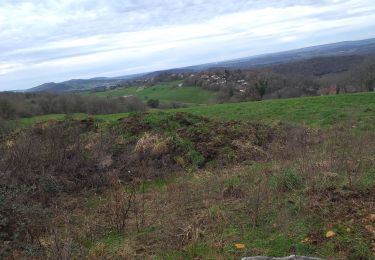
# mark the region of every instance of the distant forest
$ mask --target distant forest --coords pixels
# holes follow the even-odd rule
[[[234,102],[278,98],[287,98],[304,96],[334,94],[360,92],[373,91],[375,84],[375,57],[371,56],[367,57],[363,56],[333,56],[331,57],[322,57],[266,67],[264,68],[249,70],[238,70],[216,69],[199,73],[184,77],[184,85],[193,85],[202,87],[209,90],[219,91],[219,102]]]

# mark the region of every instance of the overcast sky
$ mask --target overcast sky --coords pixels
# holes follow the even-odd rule
[[[375,0],[369,0],[211,0],[28,0],[0,0],[0,90],[8,90],[29,88],[47,82],[58,82],[74,78],[86,78],[102,76],[117,76],[224,60],[321,44],[349,40],[356,40],[375,37]]]

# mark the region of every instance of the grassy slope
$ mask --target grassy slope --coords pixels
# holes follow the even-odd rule
[[[138,97],[144,100],[149,99],[158,99],[162,101],[175,101],[184,103],[205,104],[209,103],[215,100],[215,96],[214,92],[205,90],[201,88],[197,87],[176,87],[181,81],[174,81],[172,82],[162,83],[155,86],[146,88],[142,87],[132,87],[117,89],[109,91],[93,93],[92,95],[108,97],[124,96],[133,95]]]
[[[172,219],[177,221],[193,210],[197,216],[212,221],[214,227],[204,233],[203,237],[187,245],[182,249],[176,250],[160,237],[160,230],[168,229],[170,225],[159,225],[151,226],[140,232],[120,234],[111,232],[100,238],[96,237],[89,241],[87,248],[94,258],[99,258],[128,255],[149,241],[155,243],[153,250],[158,259],[192,259],[198,257],[206,259],[238,259],[242,256],[261,254],[275,256],[294,254],[341,258],[347,256],[349,247],[352,260],[362,256],[370,256],[371,246],[362,224],[357,223],[343,217],[344,222],[329,219],[301,210],[312,195],[308,193],[309,184],[294,187],[277,195],[270,209],[262,214],[260,224],[253,228],[250,213],[245,210],[251,208],[251,201],[236,199],[227,201],[222,199],[221,191],[232,185],[245,190],[255,184],[257,178],[271,184],[265,186],[273,192],[279,192],[274,186],[279,182],[288,184],[291,182],[285,172],[292,170],[298,177],[302,164],[314,166],[323,164],[328,160],[323,154],[323,147],[304,158],[298,158],[294,161],[274,161],[270,163],[261,163],[243,167],[177,177],[177,180],[163,180],[162,187],[153,187],[152,182],[147,195],[159,202],[148,206],[148,219],[153,219],[163,211],[166,216],[175,215]],[[356,94],[288,99],[193,107],[168,111],[170,112],[183,111],[223,120],[281,120],[307,124],[311,126],[327,127],[344,120],[353,120],[359,127],[375,129],[375,93],[360,93]],[[375,173],[374,168],[368,168],[366,177],[358,180],[359,193],[374,187]],[[315,175],[320,176],[319,183],[332,185],[341,195],[341,187],[347,185],[345,178],[329,183],[323,182],[325,168],[315,170]],[[54,119],[63,119],[65,115],[50,115],[20,121],[25,125]],[[128,114],[97,115],[95,118],[107,121],[113,121],[126,116]],[[335,203],[325,204],[320,205],[326,211],[334,213],[340,210]],[[194,218],[182,219],[177,228],[184,228],[194,223]],[[328,230],[334,230],[338,235],[330,239],[324,237]],[[235,250],[234,243],[243,243],[246,247],[242,250]],[[85,215],[90,216],[97,206],[89,206]],[[365,216],[373,209],[364,207],[361,215]],[[98,196],[88,196],[89,201],[96,201]],[[74,115],[78,118],[87,117],[84,115]],[[265,173],[270,174],[270,178],[264,178]],[[110,190],[107,198],[112,198]],[[163,221],[163,216],[158,217]]]
[[[330,96],[308,97],[290,99],[259,101],[261,102],[252,102],[204,106],[181,109],[179,110],[214,118],[228,120],[279,120],[303,123],[312,126],[328,126],[344,120],[354,120],[360,124],[375,124],[375,93],[359,93],[357,94],[351,94]]]
[[[357,94],[351,94],[330,96],[308,97],[289,99],[258,101],[260,102],[250,102],[212,105],[198,106],[174,110],[168,110],[169,112],[182,111],[200,115],[212,118],[228,120],[264,120],[269,121],[276,120],[280,120],[306,124],[310,126],[329,126],[343,120],[352,120],[361,127],[362,126],[373,128],[375,127],[375,93],[359,93]],[[66,116],[61,115],[48,115],[22,119],[19,121],[21,125],[29,125],[35,123],[47,121],[52,119],[61,120]],[[102,115],[95,115],[94,117],[101,120],[112,121],[128,116],[127,112],[118,114]],[[81,118],[86,116],[78,113],[75,117]]]

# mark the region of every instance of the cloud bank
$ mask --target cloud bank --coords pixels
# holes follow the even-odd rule
[[[37,1],[9,0],[1,0],[0,5],[0,90],[22,89],[29,88],[44,82],[103,76],[116,76],[224,60],[271,52],[346,40],[354,40],[375,37],[375,3],[371,0],[318,0],[314,1],[270,0],[235,0],[130,0],[126,1],[108,0],[41,0]]]

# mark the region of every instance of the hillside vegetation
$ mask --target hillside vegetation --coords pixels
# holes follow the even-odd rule
[[[374,133],[375,93],[354,94],[192,107],[183,109],[107,115],[89,117],[85,114],[48,116],[22,120],[24,128],[2,133],[0,140],[0,225],[0,258],[105,259],[233,259],[253,255],[283,256],[294,254],[336,259],[373,259],[375,251],[375,139]]]
[[[66,94],[62,95],[43,93],[24,93],[0,92],[0,120],[10,120],[22,118],[28,118],[41,115],[49,115],[62,113],[67,114],[77,113],[100,114],[110,114],[122,112],[141,111],[145,110],[146,108],[145,104],[136,97],[127,98],[117,97],[109,98],[90,96],[85,96],[74,94]]]
[[[288,99],[268,100],[264,101],[221,104],[202,106],[196,106],[188,108],[165,110],[167,112],[173,113],[177,111],[186,112],[215,119],[226,120],[262,120],[266,121],[281,120],[291,122],[300,123],[312,126],[326,127],[342,121],[351,121],[359,126],[370,127],[374,128],[375,116],[375,93],[362,93],[312,97],[307,97]],[[50,120],[61,120],[66,117],[63,113],[58,115],[52,115],[32,117],[19,120],[20,125],[27,125]],[[119,114],[99,115],[91,116],[96,119],[106,121],[114,121],[124,117],[128,116],[128,112]],[[86,114],[74,114],[73,118],[82,119],[88,117]]]

